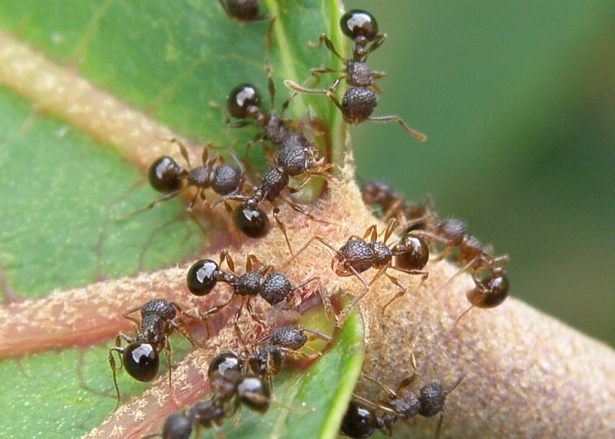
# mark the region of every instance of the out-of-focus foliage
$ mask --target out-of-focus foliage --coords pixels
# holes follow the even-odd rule
[[[615,10],[611,1],[562,2],[557,0],[509,2],[471,0],[435,2],[407,1],[372,2],[363,0],[347,2],[347,7],[365,7],[377,16],[381,31],[389,33],[389,39],[370,59],[370,66],[386,70],[389,77],[379,82],[384,92],[376,114],[401,114],[410,125],[427,133],[431,138],[425,146],[409,140],[396,126],[363,126],[352,130],[359,171],[363,178],[387,177],[410,198],[418,199],[431,192],[442,215],[456,215],[469,222],[470,230],[484,242],[492,242],[499,253],[509,253],[512,294],[615,346],[615,323],[609,310],[615,309],[615,236],[612,232],[615,216],[615,40]]]

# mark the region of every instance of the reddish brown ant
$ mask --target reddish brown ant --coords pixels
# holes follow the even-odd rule
[[[320,35],[320,47],[324,43],[331,52],[342,61],[345,66],[343,74],[337,78],[328,89],[313,89],[304,87],[291,80],[285,80],[284,84],[290,89],[298,93],[324,94],[338,107],[347,123],[357,124],[367,120],[377,122],[394,122],[399,124],[407,134],[422,142],[428,139],[426,135],[411,128],[398,115],[378,116],[370,116],[377,105],[380,90],[374,81],[385,76],[384,72],[370,70],[367,64],[367,56],[382,45],[386,38],[386,34],[379,34],[377,21],[371,14],[363,10],[352,10],[347,12],[341,17],[340,24],[342,32],[354,42],[353,58],[344,58],[335,48],[332,41],[324,33]],[[333,92],[341,82],[344,78],[348,86],[340,103]],[[325,66],[311,70],[312,75],[316,76],[323,73],[340,72]]]
[[[342,315],[345,316],[354,305],[365,296],[374,282],[384,275],[401,290],[383,306],[382,313],[395,300],[405,294],[406,289],[397,278],[389,274],[387,270],[391,269],[405,273],[422,276],[424,281],[429,273],[423,270],[429,258],[429,250],[427,244],[420,237],[407,237],[394,244],[386,244],[397,225],[397,221],[391,221],[384,233],[383,241],[378,240],[377,226],[373,225],[367,228],[362,237],[355,235],[350,236],[345,243],[337,250],[334,245],[319,236],[313,236],[298,250],[296,254],[287,264],[311,245],[314,240],[318,241],[334,253],[331,263],[332,270],[339,276],[354,276],[365,286],[365,292],[355,297]],[[373,267],[378,270],[369,283],[361,273]]]
[[[203,319],[218,312],[232,302],[236,296],[241,296],[241,303],[235,315],[233,322],[236,333],[241,337],[238,321],[245,306],[251,318],[263,326],[266,326],[264,322],[256,316],[251,304],[252,297],[260,296],[272,306],[284,302],[289,306],[294,293],[309,283],[315,281],[319,284],[317,292],[327,308],[329,302],[319,277],[312,277],[295,286],[294,287],[285,274],[275,271],[272,265],[264,265],[253,255],[247,255],[244,274],[236,274],[235,269],[235,264],[230,254],[226,251],[222,251],[218,263],[208,259],[199,260],[192,265],[187,274],[187,285],[192,294],[199,296],[207,295],[211,292],[218,282],[226,283],[232,287],[232,294],[228,301],[220,305],[212,307],[200,315]],[[224,271],[220,268],[225,261],[229,271]],[[260,269],[255,268],[260,265]]]
[[[170,335],[177,331],[190,341],[192,345],[196,345],[184,321],[177,316],[178,313],[192,319],[197,318],[183,311],[180,306],[173,302],[169,302],[164,299],[153,299],[141,306],[131,309],[122,315],[136,324],[136,334],[135,339],[120,332],[115,341],[115,346],[109,349],[108,359],[112,371],[114,384],[117,396],[117,408],[120,403],[120,394],[116,376],[116,363],[112,353],[117,351],[120,356],[120,363],[133,378],[143,382],[152,381],[158,373],[159,365],[159,353],[162,349],[167,357],[169,386],[172,390],[172,381],[171,370],[173,366],[171,346],[169,340]],[[129,315],[139,310],[142,317],[140,321]],[[125,347],[121,346],[122,339],[129,344]]]

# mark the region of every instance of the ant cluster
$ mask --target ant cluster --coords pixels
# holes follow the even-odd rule
[[[508,281],[504,268],[507,256],[496,256],[473,236],[466,233],[466,225],[455,218],[439,219],[430,201],[410,204],[387,183],[370,181],[362,189],[364,202],[378,207],[380,215],[388,224],[381,237],[375,224],[368,227],[362,235],[351,235],[340,245],[315,234],[294,253],[286,229],[279,215],[281,202],[314,221],[321,221],[293,199],[293,195],[317,176],[332,183],[331,164],[322,156],[310,130],[317,123],[283,117],[296,93],[325,94],[339,110],[347,123],[356,124],[366,121],[397,123],[411,136],[420,141],[426,140],[426,136],[409,127],[399,116],[372,116],[381,91],[374,81],[386,75],[367,66],[368,55],[384,43],[387,35],[379,33],[376,19],[364,10],[351,10],[342,16],[339,27],[354,44],[351,57],[342,57],[326,34],[320,34],[320,46],[324,45],[345,65],[342,71],[323,66],[311,70],[312,77],[318,79],[322,74],[335,73],[339,75],[328,89],[307,88],[288,79],[283,83],[293,91],[276,112],[275,107],[275,90],[269,61],[265,65],[270,103],[269,111],[264,109],[260,93],[254,85],[245,82],[233,88],[227,98],[225,123],[230,129],[256,125],[260,131],[247,146],[257,142],[263,145],[269,164],[258,182],[246,174],[248,167],[232,154],[233,163],[227,163],[219,154],[210,159],[211,144],[203,149],[200,165],[192,167],[185,145],[173,139],[188,167],[184,167],[168,156],[159,157],[148,170],[151,187],[164,194],[141,210],[149,209],[176,196],[189,187],[195,190],[186,210],[192,215],[198,201],[212,210],[222,203],[234,224],[248,238],[263,238],[271,230],[264,204],[268,203],[277,226],[283,234],[291,259],[279,267],[247,254],[243,273],[236,272],[234,259],[228,250],[221,250],[218,261],[203,258],[192,264],[187,273],[187,288],[195,297],[207,296],[221,283],[231,288],[228,300],[194,315],[184,312],[179,305],[157,298],[123,314],[136,325],[134,338],[120,333],[108,354],[119,406],[120,394],[116,378],[117,368],[113,353],[119,353],[121,364],[134,379],[149,382],[158,374],[160,351],[167,356],[170,387],[172,364],[169,337],[177,331],[195,345],[193,338],[183,318],[205,324],[209,334],[209,319],[239,299],[239,306],[231,320],[235,333],[244,346],[249,345],[238,322],[245,312],[262,328],[271,329],[276,324],[258,313],[253,303],[259,297],[276,311],[295,309],[307,297],[304,287],[313,282],[329,316],[330,297],[318,275],[294,284],[282,269],[315,242],[332,252],[331,269],[339,277],[355,277],[364,288],[336,318],[338,325],[378,279],[385,278],[399,290],[382,307],[383,315],[388,306],[408,292],[408,287],[390,272],[420,276],[421,282],[430,275],[426,268],[430,260],[447,258],[471,274],[476,286],[466,293],[471,307],[488,308],[499,305],[508,295]],[[211,428],[219,437],[222,424],[243,406],[263,414],[273,402],[271,380],[285,365],[287,359],[316,359],[301,352],[311,334],[329,340],[328,336],[314,330],[286,326],[272,330],[243,351],[221,353],[210,362],[208,375],[212,396],[181,413],[172,414],[165,422],[161,434],[164,439],[187,439],[194,429]],[[417,416],[429,417],[442,413],[446,397],[459,383],[446,390],[436,381],[424,385],[416,391],[410,390],[417,372],[393,390],[372,378],[365,377],[378,384],[385,394],[377,403],[355,394],[340,430],[349,437],[368,437],[377,429],[390,436],[397,421],[407,421]],[[268,53],[275,16],[261,14],[257,0],[219,0],[224,12],[235,21],[246,22],[267,19],[270,23],[265,46]],[[347,86],[340,101],[334,94],[343,79]],[[400,240],[389,242],[396,230],[402,232]],[[374,276],[367,280],[365,273],[374,268]],[[140,310],[141,320],[129,316]]]

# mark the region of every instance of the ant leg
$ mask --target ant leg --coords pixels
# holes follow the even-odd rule
[[[461,319],[471,311],[474,307],[474,305],[470,305],[467,309],[463,311],[455,321],[455,324],[454,324],[452,329],[455,329],[459,323]]]
[[[377,225],[374,224],[370,226],[365,230],[362,240],[366,240],[369,238],[371,242],[375,242],[377,239]]]
[[[339,84],[342,78],[337,78],[329,89],[312,89],[304,87],[298,84],[291,80],[284,80],[285,86],[290,89],[300,93],[313,94],[323,94],[327,95],[338,108],[339,110],[343,112],[343,108],[338,100],[332,92],[336,89]]]
[[[210,308],[203,313],[199,313],[200,318],[202,319],[206,319],[208,315],[214,314],[218,312],[224,308],[232,302],[234,298],[234,294],[233,296],[232,294],[228,301],[220,305],[217,305]]]
[[[273,36],[273,27],[275,20],[273,16],[265,34],[264,54],[265,60],[265,66],[264,66],[267,79],[268,89],[270,100],[270,108],[275,108],[275,87],[272,76],[272,68],[270,58],[270,54]]]
[[[328,318],[332,316],[335,318],[335,316],[331,302],[329,299],[328,293],[320,277],[312,277],[302,282],[293,288],[293,292],[310,283],[316,280],[317,286],[316,294],[318,294],[325,309],[325,312]],[[307,329],[302,329],[302,331],[310,332],[330,341],[331,338],[320,332]],[[293,296],[291,294],[289,297]]]
[[[386,309],[391,303],[405,295],[407,291],[407,288],[406,288],[400,284],[399,280],[393,276],[390,275],[384,271],[383,272],[394,285],[398,286],[401,290],[396,293],[383,307],[381,311],[382,316],[384,316]],[[372,281],[374,280],[373,278]]]
[[[382,383],[376,379],[368,375],[361,373],[361,376],[369,381],[370,381],[377,385],[388,395],[392,398],[396,398],[398,397],[398,393],[388,386]]]
[[[368,117],[368,120],[375,122],[383,123],[394,122],[399,124],[406,133],[417,140],[417,141],[424,142],[427,140],[427,136],[420,132],[413,129],[406,124],[400,116],[394,115],[390,115],[388,116],[372,116]]]
[[[131,321],[137,325],[137,327],[140,323],[139,320],[133,317],[128,316],[137,311],[141,311],[142,306],[137,306],[128,310],[122,314],[122,317]]]
[[[304,251],[316,240],[318,241],[330,250],[335,254],[339,256],[339,251],[333,247],[333,245],[329,243],[321,237],[315,235],[310,238],[295,254],[295,255],[280,265],[280,269],[282,269],[291,263],[295,259]]]
[[[246,304],[246,308],[248,311],[248,313],[252,319],[262,326],[265,327],[267,326],[266,322],[265,322],[256,315],[249,299]]]
[[[165,344],[164,349],[167,360],[168,366],[168,382],[170,391],[170,395],[173,403],[179,407],[183,404],[175,398],[175,396],[172,379],[172,369],[178,365],[173,364],[172,359],[172,352],[170,344],[168,337],[165,337]]]
[[[121,216],[115,218],[118,221],[124,221],[132,217],[137,214],[151,209],[156,206],[156,205],[166,201],[175,197],[180,193],[182,189],[179,189],[168,193],[151,202],[145,206],[141,208]]]
[[[345,61],[345,58],[340,55],[337,51],[333,43],[328,37],[325,33],[321,33],[319,37],[319,41],[318,48],[322,47],[323,42],[324,43],[328,50],[332,52],[335,56],[339,58],[340,60]]]
[[[370,284],[368,284],[363,276],[355,269],[351,266],[347,267],[358,280],[362,283],[365,288],[364,292],[354,297],[350,304],[345,307],[341,312],[340,317],[336,318],[336,326],[341,327],[345,320],[356,304],[368,294],[370,289]]]
[[[367,50],[367,54],[368,54],[378,49],[385,41],[387,37],[387,34],[380,34],[375,37],[375,38],[373,42],[372,42]]]
[[[281,231],[283,233],[285,241],[290,253],[291,257],[294,257],[294,255],[291,244],[288,237],[285,225],[283,223],[279,217],[280,210],[275,204],[272,213],[278,227]]]
[[[306,216],[313,221],[319,222],[324,224],[333,225],[338,225],[338,224],[319,218],[315,216],[307,211],[300,205],[295,202],[287,196],[281,193],[280,197],[284,201],[295,211],[301,214]]]
[[[114,386],[116,391],[117,401],[115,409],[116,411],[119,406],[121,401],[119,387],[117,382],[116,371],[118,370],[116,366],[115,360],[113,356],[113,351],[117,352],[120,356],[120,364],[123,365],[121,354],[124,352],[124,348],[120,346],[119,335],[116,339],[116,346],[109,349],[108,358],[109,364],[112,371]]]
[[[193,168],[190,162],[189,155],[185,146],[180,140],[174,137],[170,139],[170,142],[176,145],[177,145],[178,149],[179,149],[180,153],[186,162],[189,168]]]
[[[383,71],[371,71],[370,76],[371,74],[371,78],[375,80],[383,78],[387,76],[387,73]]]

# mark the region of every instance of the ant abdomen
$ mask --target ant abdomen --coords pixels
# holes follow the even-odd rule
[[[217,263],[208,259],[203,259],[194,263],[190,268],[187,275],[187,286],[191,293],[197,296],[202,296],[210,293],[217,283],[220,271]]]
[[[259,92],[252,84],[245,83],[239,85],[232,89],[227,99],[227,108],[232,117],[239,119],[245,119],[254,115],[259,112],[260,112],[259,107],[261,103],[261,98]]]
[[[269,409],[271,393],[268,385],[260,377],[247,375],[246,376],[242,376],[236,386],[237,397],[239,401],[247,406],[251,409],[260,413],[264,413]]]
[[[138,381],[145,382],[151,382],[156,376],[159,369],[159,358],[158,351],[151,344],[138,342],[128,344],[122,354],[123,364],[128,374]]]
[[[166,420],[163,426],[162,433],[162,439],[188,439],[192,432],[192,423],[189,417],[181,413],[176,413],[169,416]]]
[[[223,163],[214,170],[211,186],[212,186],[213,191],[220,195],[227,195],[237,190],[241,183],[242,175],[242,171],[237,167],[229,164]]]
[[[378,24],[375,18],[368,12],[364,10],[355,9],[347,12],[340,18],[340,26],[343,33],[349,38],[354,40],[361,37],[368,41],[373,40],[378,34]]]
[[[348,408],[344,416],[340,429],[347,436],[354,438],[365,438],[370,436],[374,433],[377,426],[377,416],[370,410],[361,406],[353,400],[349,404]]]
[[[262,238],[268,234],[270,227],[269,219],[265,213],[257,205],[253,205],[249,203],[242,203],[233,210],[233,223],[239,228],[242,233],[251,238]]]
[[[168,156],[162,156],[153,162],[148,171],[148,178],[151,186],[157,191],[166,193],[175,191],[180,189],[182,185],[182,178],[185,173],[184,169],[172,158]]]

